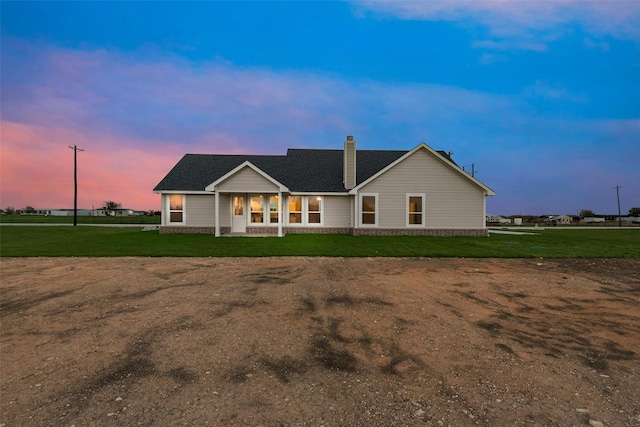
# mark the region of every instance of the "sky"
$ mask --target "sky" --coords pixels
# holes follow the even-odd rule
[[[44,2],[0,1],[1,36],[0,43],[0,207],[73,208],[74,146],[85,150],[77,152],[78,208],[97,208],[112,200],[134,210],[160,210],[160,196],[151,191],[185,153],[222,154],[285,154],[288,148],[341,149],[347,135],[353,135],[359,149],[410,150],[423,141],[434,149],[450,152],[456,164],[475,171],[475,177],[497,193],[487,200],[487,213],[505,215],[575,214],[586,208],[598,214],[617,214],[617,185],[623,214],[640,204],[640,0],[574,1],[448,1],[163,1]]]

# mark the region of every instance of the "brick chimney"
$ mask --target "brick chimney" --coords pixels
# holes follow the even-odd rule
[[[353,138],[353,136],[347,136],[344,145],[344,152],[343,156],[344,160],[343,175],[343,180],[345,189],[353,189],[356,185],[356,143]]]

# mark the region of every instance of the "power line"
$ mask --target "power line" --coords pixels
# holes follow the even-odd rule
[[[477,172],[475,169],[475,165],[473,162],[472,164],[463,166],[462,168],[463,170],[464,171],[468,173],[473,177],[475,177],[475,175]],[[469,166],[471,166],[471,172],[468,172],[465,168]]]

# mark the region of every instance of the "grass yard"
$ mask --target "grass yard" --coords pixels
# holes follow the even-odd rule
[[[444,257],[499,258],[640,258],[640,230],[633,229],[609,230],[567,230],[551,229],[536,231],[536,235],[512,235],[494,234],[487,238],[469,237],[387,237],[332,235],[288,235],[282,238],[272,237],[229,237],[215,238],[210,235],[160,234],[156,231],[141,231],[137,228],[45,226],[2,226],[0,230],[0,257],[74,256],[105,257],[123,256],[178,257],[215,257],[312,256],[375,257]]]

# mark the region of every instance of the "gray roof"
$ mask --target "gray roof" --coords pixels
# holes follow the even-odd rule
[[[291,192],[346,192],[343,182],[343,150],[303,149],[289,149],[286,155],[222,155],[186,154],[160,182],[153,191],[203,191],[206,187],[246,161],[252,164],[288,188]],[[409,151],[389,150],[357,150],[356,159],[356,184],[360,184],[407,153]],[[437,152],[448,160],[452,161],[445,152]]]

